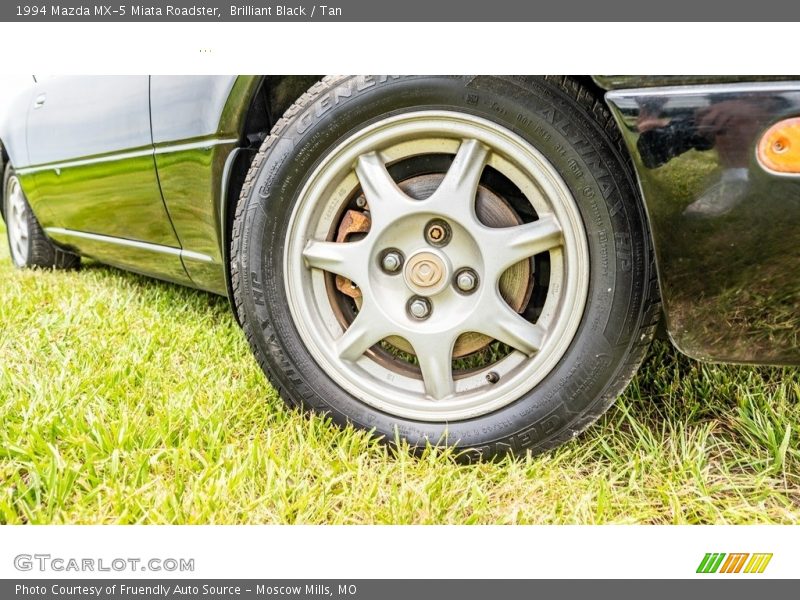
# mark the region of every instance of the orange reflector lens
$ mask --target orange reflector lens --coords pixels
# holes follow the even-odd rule
[[[778,122],[765,132],[759,143],[757,153],[759,161],[766,169],[780,173],[793,173],[800,174],[800,117],[795,117]]]

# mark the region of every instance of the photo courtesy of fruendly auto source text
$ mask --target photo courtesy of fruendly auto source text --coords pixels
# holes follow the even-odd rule
[[[0,9],[0,598],[48,599],[266,598],[368,600],[611,595],[621,598],[792,596],[800,568],[800,77],[793,48],[800,7],[772,0],[724,5],[677,0],[668,6],[626,1],[555,3],[331,0],[335,3],[206,0],[120,4],[75,0],[14,3]]]

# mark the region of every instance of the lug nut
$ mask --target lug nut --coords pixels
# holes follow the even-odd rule
[[[426,299],[421,297],[416,297],[411,299],[408,305],[408,310],[413,317],[420,320],[427,318],[430,314],[431,310],[430,302]]]
[[[394,251],[387,251],[384,255],[381,261],[381,265],[384,271],[391,273],[396,273],[401,266],[403,261],[402,255],[398,252]]]
[[[459,290],[466,293],[474,291],[477,286],[477,276],[472,270],[466,269],[459,272],[456,277],[456,285]]]
[[[425,228],[425,239],[431,245],[439,247],[447,245],[449,243],[452,232],[450,226],[444,221],[440,219],[434,219],[427,224]]]

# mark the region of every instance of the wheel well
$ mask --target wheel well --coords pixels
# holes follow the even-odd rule
[[[572,76],[570,77],[581,84],[581,86],[590,91],[595,98],[601,101],[605,102],[604,98],[606,91],[596,83],[592,76],[584,75]]]
[[[257,84],[244,119],[241,134],[242,145],[233,159],[227,177],[222,222],[224,226],[223,251],[225,266],[226,285],[229,299],[232,299],[229,263],[232,225],[236,207],[250,165],[260,146],[275,124],[292,104],[315,83],[321,79],[320,75],[292,76],[263,76]],[[233,310],[237,320],[239,316]]]

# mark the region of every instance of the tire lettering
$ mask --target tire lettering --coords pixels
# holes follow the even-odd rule
[[[257,273],[251,272],[250,276],[251,280],[251,286],[253,297],[253,301],[255,305],[261,306],[265,306],[263,287],[261,283],[258,279]]]
[[[630,271],[632,266],[632,257],[630,239],[630,235],[625,232],[616,232],[614,235],[617,258],[619,262],[621,271],[626,272]]]

